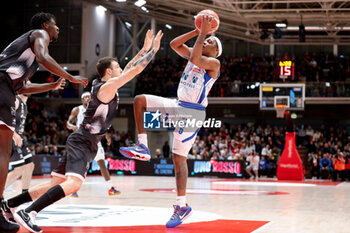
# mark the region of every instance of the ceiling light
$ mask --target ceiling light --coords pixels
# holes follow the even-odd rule
[[[168,24],[165,24],[165,27],[171,30],[172,28],[172,26]]]
[[[116,0],[116,2],[126,2],[126,0]]]
[[[125,22],[126,27],[130,29],[132,26],[132,24],[128,22]]]
[[[134,3],[134,4],[139,7],[141,7],[146,4],[146,1],[144,0],[139,0]]]
[[[106,12],[107,10],[104,6],[100,5],[96,7],[97,11],[102,12]]]
[[[143,6],[140,8],[147,13],[149,12],[147,8]]]
[[[282,28],[286,28],[287,27],[286,23],[276,23],[276,27]]]

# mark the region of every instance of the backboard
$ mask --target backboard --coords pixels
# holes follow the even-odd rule
[[[276,105],[280,105],[282,104],[287,106],[285,110],[300,111],[304,110],[305,98],[305,84],[285,83],[265,83],[260,85],[259,96],[260,106],[260,110],[276,110]]]

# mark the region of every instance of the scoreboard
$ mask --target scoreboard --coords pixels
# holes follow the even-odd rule
[[[279,61],[279,76],[281,79],[294,78],[294,62],[289,60],[285,60],[287,61]]]

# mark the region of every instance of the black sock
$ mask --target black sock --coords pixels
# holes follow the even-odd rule
[[[25,192],[20,194],[12,198],[7,201],[8,202],[8,206],[11,208],[17,207],[22,204],[28,202],[32,201],[32,198],[30,196],[28,191]]]
[[[51,188],[44,194],[38,199],[31,204],[31,205],[24,210],[28,213],[29,213],[32,211],[36,211],[37,213],[39,212],[46,207],[65,197],[65,195],[64,191],[60,185],[57,185]]]
[[[29,190],[27,189],[22,189],[22,193],[27,192]]]

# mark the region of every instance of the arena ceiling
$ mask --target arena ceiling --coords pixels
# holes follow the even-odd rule
[[[328,45],[333,44],[346,45],[350,45],[350,1],[324,0],[217,0],[146,0],[144,6],[144,10],[134,4],[137,0],[128,0],[125,2],[117,2],[121,0],[88,0],[88,1],[105,7],[116,13],[126,13],[143,17],[153,17],[158,21],[172,25],[179,25],[187,27],[193,27],[194,16],[200,11],[204,9],[211,9],[218,13],[220,20],[220,27],[217,34],[232,38],[263,44],[270,44],[272,40],[276,44],[301,44]],[[301,42],[299,27],[300,25],[304,26],[306,32],[305,37],[305,41]],[[275,29],[277,23],[285,23],[288,27]],[[265,30],[265,39],[263,35]]]

